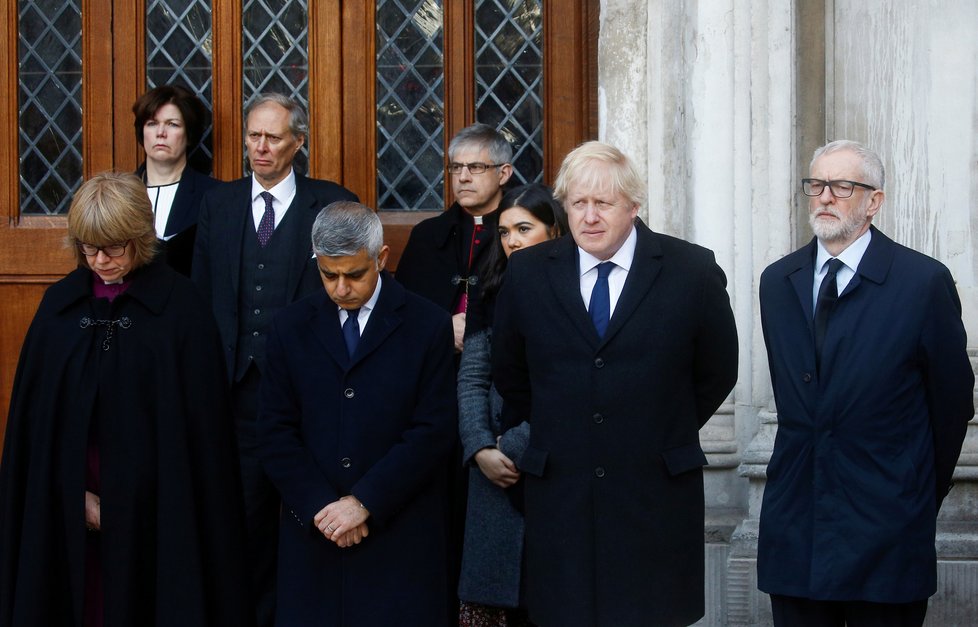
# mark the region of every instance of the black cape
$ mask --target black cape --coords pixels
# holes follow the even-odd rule
[[[86,532],[84,513],[86,451],[90,427],[95,420],[101,470],[101,555],[105,627],[138,625],[235,626],[253,624],[243,559],[244,533],[239,473],[221,349],[215,322],[191,283],[159,261],[134,272],[132,286],[113,301],[92,298],[92,272],[79,268],[47,290],[27,334],[15,378],[0,471],[0,627],[16,625],[80,625],[84,603]],[[110,338],[105,326],[84,321],[117,320]]]

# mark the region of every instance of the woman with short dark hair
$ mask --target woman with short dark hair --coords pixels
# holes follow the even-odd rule
[[[197,169],[188,165],[188,155],[200,156],[202,152],[197,149],[207,126],[208,112],[203,103],[189,90],[175,85],[164,85],[148,90],[133,105],[135,136],[145,152],[146,160],[135,172],[142,178],[153,209],[157,236],[163,243],[163,251],[168,264],[182,274],[189,276],[192,262],[197,219],[201,197],[205,191],[218,184],[218,181],[203,173],[210,170],[208,160],[201,158]]]
[[[232,420],[230,416],[223,354],[215,322],[191,282],[155,258],[157,243],[152,211],[142,183],[132,174],[104,173],[84,183],[74,196],[68,215],[68,239],[79,267],[47,290],[25,338],[12,393],[0,473],[0,626],[41,625],[239,626],[254,621],[243,562],[244,517]]]

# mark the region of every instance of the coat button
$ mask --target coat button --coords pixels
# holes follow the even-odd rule
[[[593,420],[596,424],[600,424],[603,423],[604,419],[602,415],[603,414],[597,413],[593,415]]]
[[[346,468],[350,468],[352,464],[352,460],[347,457],[345,457],[340,460],[341,467]]]
[[[605,469],[602,467],[597,467],[594,472],[596,477],[601,478],[605,477]]]
[[[596,368],[603,368],[604,364],[604,362],[602,358],[599,357],[594,360],[594,364]]]
[[[349,399],[354,398],[355,394],[354,390],[352,388],[348,388],[344,390],[344,396]]]
[[[255,287],[256,291],[260,291],[262,290],[262,286],[260,285],[258,285]]]
[[[811,374],[809,373],[804,373],[802,377],[803,382],[807,383],[811,382],[812,378],[813,378]]]

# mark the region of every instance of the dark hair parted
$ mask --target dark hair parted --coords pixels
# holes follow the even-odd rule
[[[143,182],[131,173],[103,172],[94,176],[83,184],[74,194],[68,213],[68,243],[74,249],[78,266],[88,268],[87,258],[76,246],[81,243],[103,246],[128,242],[133,251],[132,270],[149,263],[157,253],[157,240],[153,210]]]
[[[551,188],[539,183],[533,183],[511,188],[505,192],[501,199],[494,221],[498,224],[501,215],[509,209],[516,207],[523,208],[552,230],[555,226],[556,237],[566,234],[568,230],[567,218],[562,206],[554,197]],[[497,233],[486,258],[481,274],[483,301],[487,303],[492,299],[499,288],[508,263],[508,259],[503,249],[502,242]]]
[[[158,110],[166,104],[173,104],[180,111],[183,118],[186,134],[188,155],[197,147],[209,122],[209,112],[203,103],[189,90],[179,85],[162,85],[149,90],[137,99],[132,108],[134,115],[134,127],[137,143],[141,146],[143,142],[143,129],[146,123],[155,116]]]

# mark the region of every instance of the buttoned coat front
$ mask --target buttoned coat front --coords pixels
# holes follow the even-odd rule
[[[707,462],[698,440],[698,432],[731,391],[737,377],[737,334],[722,272],[710,250],[652,231],[636,220],[637,242],[633,262],[604,338],[599,340],[581,295],[577,245],[568,237],[543,243],[513,254],[496,306],[493,348],[493,379],[516,419],[526,418],[531,424],[529,448],[518,462],[525,480],[526,598],[531,620],[549,627],[688,625],[704,614],[704,513],[702,468]]]
[[[282,495],[283,509],[280,527],[277,626],[313,625],[433,627],[446,624],[445,506],[446,486],[443,478],[457,430],[453,335],[449,315],[428,301],[403,289],[388,273],[382,276],[380,294],[352,358],[348,357],[336,306],[323,290],[284,309],[274,320],[269,336],[258,426],[260,455],[267,473]],[[313,524],[314,515],[329,503],[352,493],[369,509],[369,534],[360,545],[341,549],[324,537]]]
[[[927,598],[936,591],[935,527],[937,510],[947,492],[969,420],[974,415],[973,396],[974,377],[967,353],[959,299],[950,272],[936,260],[897,244],[872,227],[870,243],[852,279],[837,300],[828,325],[821,358],[821,376],[816,372],[812,323],[815,241],[769,266],[760,277],[761,317],[778,415],[778,431],[767,474],[759,528],[758,584],[767,593],[826,600],[861,600],[884,603],[903,603]]]

